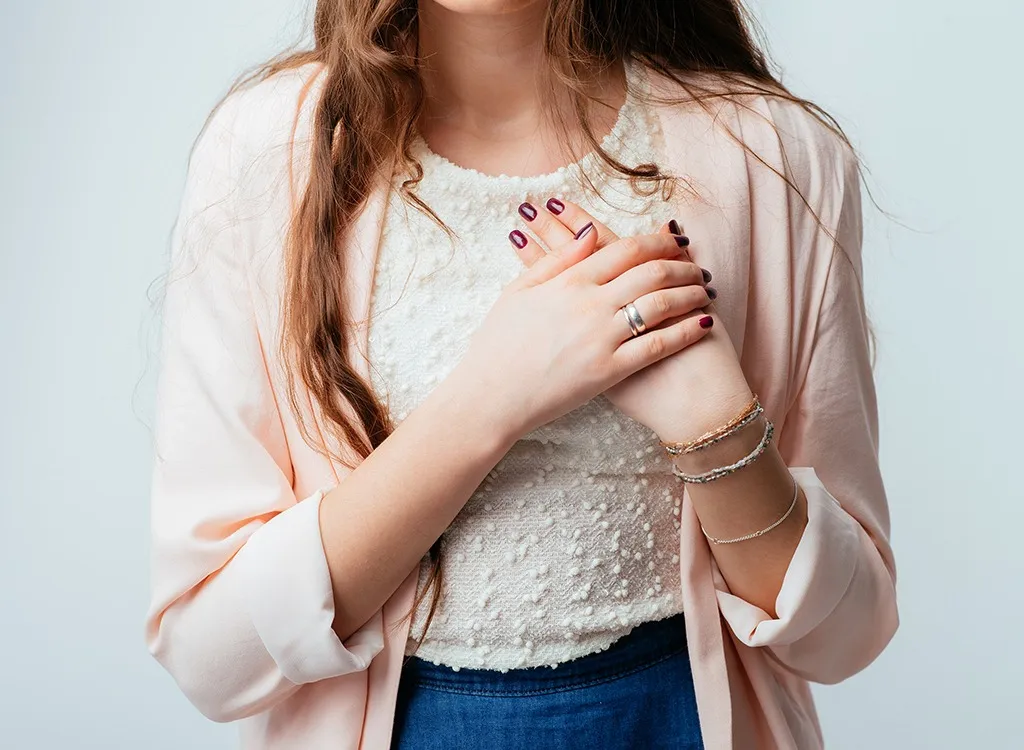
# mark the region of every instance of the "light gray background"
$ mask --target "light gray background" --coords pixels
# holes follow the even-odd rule
[[[181,0],[165,3],[118,0],[1,0],[0,11],[0,390],[3,395],[0,454],[0,743],[6,748],[224,748],[234,746],[234,728],[211,724],[194,711],[144,649],[141,626],[147,604],[148,486],[153,323],[147,288],[161,273],[189,146],[211,106],[236,73],[299,37],[305,5],[294,0]],[[1020,41],[1024,4],[1010,0],[858,0],[765,0],[757,6],[789,84],[839,115],[867,160],[878,199],[908,227],[869,213],[867,241],[868,295],[880,342],[878,377],[882,408],[884,469],[892,503],[903,625],[892,645],[871,669],[840,686],[816,691],[830,748],[1021,748],[1019,725],[1024,623],[1021,392],[1024,381],[1024,252],[1019,223],[1024,211]]]

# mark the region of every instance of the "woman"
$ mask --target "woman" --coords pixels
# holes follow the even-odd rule
[[[818,748],[822,742],[808,683],[841,681],[869,664],[890,640],[897,623],[886,501],[877,463],[875,403],[859,274],[860,210],[856,160],[836,127],[774,80],[731,0],[321,0],[316,8],[314,49],[276,61],[225,100],[196,145],[174,244],[174,264],[167,294],[153,506],[154,596],[147,631],[149,647],[202,712],[219,722],[239,719],[245,748]]]

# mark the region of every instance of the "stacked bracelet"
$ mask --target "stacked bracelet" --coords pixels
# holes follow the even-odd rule
[[[736,433],[757,419],[764,411],[756,395],[754,395],[753,399],[739,415],[726,424],[699,437],[692,441],[671,443],[662,442],[661,444],[671,456],[676,456],[692,453],[707,448]]]
[[[673,465],[672,472],[675,476],[687,483],[702,484],[711,482],[734,473],[756,461],[766,451],[774,433],[774,426],[770,420],[765,420],[765,429],[761,440],[751,453],[732,464],[716,468],[701,474],[691,475],[683,473],[677,466]]]

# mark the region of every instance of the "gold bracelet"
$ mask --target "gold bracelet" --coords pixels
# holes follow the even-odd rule
[[[756,394],[740,414],[724,425],[701,436],[691,441],[683,442],[660,442],[670,455],[675,456],[691,453],[708,447],[728,437],[754,421],[764,411]]]
[[[776,521],[769,526],[759,531],[736,538],[732,539],[721,539],[710,536],[701,524],[701,531],[710,542],[717,545],[738,543],[756,538],[766,534],[778,527],[791,515],[796,506],[799,495],[799,485],[794,478],[794,493],[792,501],[786,512]]]

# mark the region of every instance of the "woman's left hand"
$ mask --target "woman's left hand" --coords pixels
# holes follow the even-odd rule
[[[690,315],[710,317],[714,330],[698,343],[638,372],[603,393],[615,407],[634,420],[650,428],[664,441],[682,441],[694,438],[728,421],[744,408],[752,396],[734,347],[713,307],[697,308]],[[551,252],[572,256],[574,261],[581,260],[601,247],[620,238],[575,204],[551,198],[545,208],[538,209],[528,204],[520,206],[520,215],[527,220],[529,228]],[[529,266],[545,254],[545,249],[522,232],[510,237],[518,255]],[[681,234],[674,221],[663,226],[662,231]],[[594,227],[577,240],[576,235],[590,222]],[[706,286],[708,297],[713,300],[718,295],[712,286]],[[711,281],[711,273],[704,271],[705,284]]]

